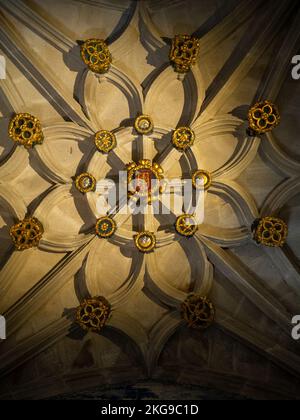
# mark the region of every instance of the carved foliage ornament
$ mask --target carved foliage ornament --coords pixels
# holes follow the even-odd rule
[[[154,127],[153,121],[152,120],[150,116],[146,115],[140,115],[140,116],[136,118],[134,125],[136,131],[140,134],[148,134],[152,132]]]
[[[199,54],[200,44],[198,39],[194,37],[187,35],[176,35],[172,41],[172,44],[169,57],[171,62],[174,67],[175,71],[179,73],[186,73],[190,70],[191,66],[195,64]]]
[[[96,180],[91,174],[87,173],[81,173],[76,179],[75,183],[76,187],[80,192],[85,193],[95,191],[96,185]]]
[[[164,172],[161,166],[157,163],[153,163],[147,159],[141,159],[138,163],[132,162],[127,165],[128,197],[138,199],[143,197],[147,197],[149,205],[155,199],[157,199],[157,195],[163,191],[163,187],[160,182],[164,177]]]
[[[286,223],[282,219],[270,216],[272,217],[265,217],[257,221],[254,225],[254,238],[257,243],[270,247],[281,247],[285,244],[288,234],[288,227]]]
[[[262,101],[257,103],[252,107],[250,109],[248,113],[249,128],[255,132],[259,134],[265,133],[270,131],[274,129],[275,127],[279,125],[280,121],[280,115],[277,107],[269,101]]]
[[[180,127],[175,130],[172,135],[172,140],[173,146],[177,148],[178,150],[183,152],[184,151],[189,148],[193,146],[195,138],[195,134],[194,133],[189,127]]]
[[[80,326],[84,330],[95,332],[100,332],[109,318],[111,313],[111,306],[109,302],[103,297],[92,297],[94,298],[85,299],[77,309],[76,316],[76,321]]]
[[[175,226],[177,233],[178,233],[183,236],[187,237],[191,237],[197,232],[198,228],[198,226],[195,217],[192,215],[187,214],[183,214],[177,218]]]
[[[106,130],[100,130],[102,131],[97,132],[95,136],[95,144],[98,150],[103,153],[106,154],[113,150],[117,145],[117,143],[115,135],[111,132]]]
[[[34,218],[28,218],[21,221],[14,225],[10,230],[10,235],[15,246],[17,250],[21,251],[38,246],[44,232],[43,226],[37,219],[33,217]]]
[[[35,117],[27,113],[20,113],[15,116],[10,122],[8,132],[9,130],[9,135],[12,140],[28,149],[33,147],[38,144],[43,144],[44,137],[40,121]]]
[[[197,170],[197,171],[193,173],[192,180],[193,187],[196,189],[201,189],[208,190],[211,185],[212,181],[211,175],[208,171],[202,170]]]
[[[181,305],[181,316],[186,322],[189,327],[196,329],[207,329],[214,322],[215,316],[215,310],[214,306],[210,300],[205,297],[195,294],[190,294],[186,299]]]
[[[156,239],[155,235],[151,232],[145,231],[146,232],[141,232],[134,237],[135,244],[139,251],[146,253],[154,250],[156,246]]]
[[[104,238],[108,238],[112,236],[115,232],[117,228],[116,222],[110,217],[109,216],[105,216],[98,219],[98,220],[96,224],[96,233],[99,237]]]
[[[112,57],[109,50],[107,44],[103,40],[99,39],[87,39],[81,46],[81,56],[84,62],[92,72],[100,74],[107,72],[109,69],[112,61]]]

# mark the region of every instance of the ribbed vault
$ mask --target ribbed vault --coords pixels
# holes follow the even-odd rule
[[[0,54],[7,58],[7,78],[0,81],[0,311],[7,319],[8,340],[0,342],[0,398],[46,398],[83,391],[94,387],[157,381],[211,388],[246,397],[259,398],[300,398],[300,344],[291,338],[291,318],[300,312],[299,238],[300,182],[299,116],[300,84],[291,79],[291,57],[299,52],[300,9],[297,0],[198,1],[194,0],[160,1],[42,0],[0,0]],[[212,174],[212,184],[205,197],[205,219],[193,239],[181,238],[174,230],[174,215],[134,217],[117,213],[114,218],[120,227],[110,240],[101,240],[95,236],[93,228],[99,216],[94,194],[81,195],[74,187],[74,176],[87,170],[98,181],[106,177],[115,178],[128,162],[143,158],[154,160],[163,166],[167,178],[181,178],[201,167]],[[74,323],[74,311],[86,297],[105,295],[114,312],[101,333],[83,333]],[[180,316],[179,306],[191,292],[210,297],[216,308],[216,322],[204,333],[188,329]],[[15,146],[8,136],[7,127],[12,115],[23,111],[38,116],[44,128],[44,142],[31,151]],[[200,40],[200,57],[185,78],[180,77],[169,64],[168,55],[171,39],[179,32],[197,35]],[[283,248],[265,248],[253,242],[251,228],[255,219],[272,214],[282,217],[289,226],[288,240]],[[261,97],[279,105],[281,125],[270,133],[254,137],[247,134],[247,111]],[[93,37],[106,39],[113,58],[109,72],[99,76],[89,71],[80,58],[78,41]],[[14,250],[9,234],[9,227],[26,216],[34,216],[42,222],[45,231],[39,247],[21,252]],[[191,127],[197,140],[185,155],[170,146],[170,132],[183,124]],[[154,253],[142,255],[134,246],[133,235],[145,226],[157,235],[157,247]],[[113,130],[118,146],[108,156],[93,150],[93,135],[101,129]],[[132,126],[139,113],[151,115],[155,127],[151,135],[139,135]]]

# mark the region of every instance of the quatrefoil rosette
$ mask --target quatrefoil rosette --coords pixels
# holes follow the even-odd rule
[[[246,136],[247,123],[232,115],[220,113],[217,105],[211,114],[201,111],[205,97],[204,84],[199,65],[194,65],[182,81],[170,66],[164,67],[155,78],[142,83],[115,65],[114,61],[105,74],[96,74],[85,67],[79,75],[75,95],[80,105],[72,122],[60,122],[43,125],[44,143],[33,151],[39,171],[52,185],[36,206],[34,216],[43,224],[44,232],[38,248],[47,252],[79,254],[84,256],[84,263],[76,268],[81,271],[75,280],[84,278],[84,292],[78,287],[79,304],[87,297],[104,296],[111,305],[112,310],[107,325],[123,331],[137,343],[150,369],[155,365],[163,344],[180,325],[185,325],[180,313],[181,305],[191,293],[209,297],[213,279],[213,267],[207,256],[215,255],[214,261],[219,260],[222,247],[236,247],[252,240],[251,225],[260,215],[252,197],[236,180],[257,155],[260,139]],[[75,188],[74,179],[82,173],[90,173],[99,184],[104,178],[119,183],[119,171],[125,171],[127,163],[148,159],[159,164],[163,169],[165,179],[190,179],[197,170],[209,171],[212,181],[204,196],[204,220],[193,237],[188,239],[177,234],[174,226],[178,215],[166,208],[164,214],[153,214],[151,204],[146,216],[123,214],[120,208],[106,208],[118,226],[115,234],[108,239],[99,238],[95,233],[96,220],[106,215],[98,210],[102,195],[97,190],[82,194]],[[193,145],[182,153],[172,145],[172,132],[180,127],[189,127],[195,134]],[[100,153],[95,146],[94,137],[101,130],[109,130],[116,137],[116,147],[107,154]],[[135,245],[134,238],[141,231],[154,232],[156,239],[156,247],[153,253],[141,254]],[[152,296],[153,309],[148,320],[151,338],[140,321],[143,305],[133,304],[136,295],[142,301],[142,290],[148,290],[147,296]],[[148,115],[153,122],[153,130],[147,134],[139,134],[133,125],[139,115]],[[4,192],[8,204],[15,203],[19,219],[24,218],[26,211],[23,201],[6,188]],[[20,164],[25,165],[24,150],[17,149]]]

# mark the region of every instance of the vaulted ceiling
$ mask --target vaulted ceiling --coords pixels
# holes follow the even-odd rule
[[[0,311],[7,319],[7,340],[0,342],[0,398],[44,398],[86,390],[95,387],[127,383],[133,385],[147,380],[213,388],[252,398],[300,398],[300,346],[291,336],[291,318],[300,313],[300,236],[299,223],[300,201],[300,154],[299,131],[300,83],[291,78],[291,58],[300,52],[300,8],[297,1],[207,0],[139,1],[103,0],[0,0],[0,54],[6,58],[7,78],[0,82]],[[100,216],[94,193],[82,194],[74,188],[74,176],[84,172],[92,173],[97,181],[109,177],[115,178],[128,162],[144,158],[157,161],[163,168],[168,179],[181,178],[200,168],[212,173],[212,185],[205,195],[205,217],[195,236],[188,240],[174,231],[174,215],[147,215],[142,218],[116,213],[117,233],[107,241],[94,235],[94,225]],[[112,306],[112,314],[100,333],[82,331],[74,322],[74,311],[87,297],[104,296]],[[216,309],[215,323],[204,332],[188,328],[180,314],[180,305],[191,292],[209,297]],[[169,62],[170,41],[178,33],[195,34],[200,40],[200,56],[188,74],[179,77]],[[44,134],[44,143],[29,150],[15,144],[8,136],[8,124],[14,114],[27,112],[40,119]],[[264,247],[253,240],[251,226],[257,218],[276,214],[288,224],[289,236],[283,248]],[[260,99],[268,99],[279,107],[282,122],[274,131],[258,136],[248,136],[248,108]],[[78,42],[90,38],[105,39],[112,55],[112,65],[107,73],[97,75],[89,70],[81,60]],[[22,251],[15,250],[9,232],[11,227],[26,216],[35,216],[42,224],[45,231],[38,247]],[[172,129],[183,125],[191,127],[196,134],[195,144],[186,154],[170,147]],[[99,129],[113,130],[118,147],[107,156],[95,150],[93,136]],[[136,249],[132,236],[145,228],[156,233],[157,246],[154,252],[145,255]],[[133,129],[133,122],[140,112],[150,115],[154,123],[153,133],[141,136]]]

